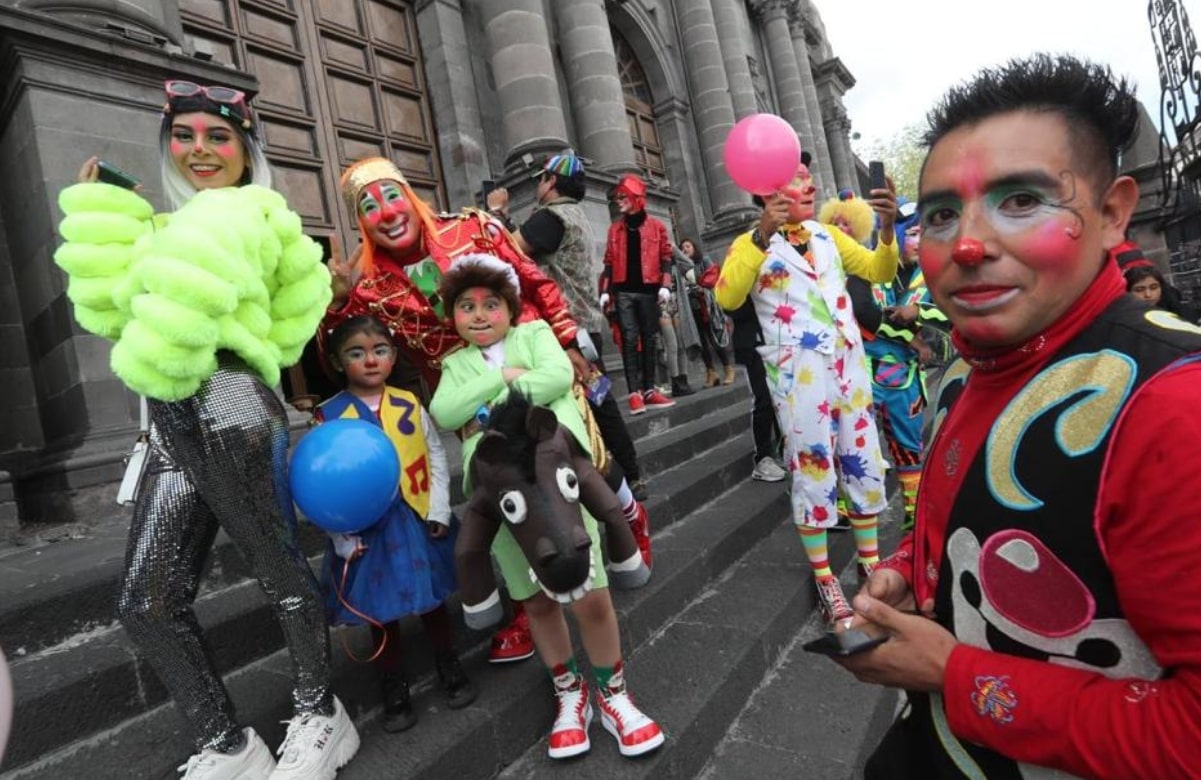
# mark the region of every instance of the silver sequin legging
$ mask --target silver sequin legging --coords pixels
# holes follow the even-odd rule
[[[293,702],[296,713],[332,712],[328,634],[314,577],[298,545],[296,519],[287,482],[288,422],[281,402],[267,386],[238,363],[227,359],[193,396],[177,402],[150,401],[153,459],[143,480],[132,523],[118,605],[120,619],[194,729],[198,748],[228,751],[243,741],[229,696],[213,666],[192,607],[202,569],[219,526],[232,538],[273,605],[292,657],[295,675]]]

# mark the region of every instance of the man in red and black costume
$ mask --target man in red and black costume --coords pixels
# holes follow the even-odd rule
[[[867,766],[866,777],[911,778],[1180,778],[1201,776],[1201,539],[1192,485],[1201,469],[1201,417],[1196,410],[1201,371],[1201,330],[1165,312],[1148,309],[1126,294],[1120,271],[1106,253],[1119,244],[1139,197],[1136,182],[1117,173],[1117,157],[1135,133],[1140,112],[1132,88],[1102,67],[1067,57],[1037,56],[985,71],[949,93],[930,116],[929,151],[920,179],[921,266],[934,298],[952,322],[961,358],[944,375],[937,428],[923,474],[915,529],[854,600],[856,615],[848,624],[890,639],[876,648],[840,661],[862,680],[907,689],[912,710],[895,724]]]
[[[655,388],[654,381],[661,305],[670,300],[672,249],[666,225],[645,211],[646,184],[640,177],[628,173],[620,179],[614,191],[614,199],[622,216],[609,227],[600,285],[600,307],[606,310],[612,296],[621,332],[621,349],[628,390],[630,414],[641,414],[648,408],[667,408],[675,403]]]
[[[456,257],[466,253],[483,252],[497,256],[515,267],[521,287],[522,310],[519,321],[546,320],[574,362],[587,366],[575,342],[577,327],[557,286],[515,246],[509,233],[498,221],[481,212],[468,210],[455,215],[437,215],[415,193],[397,167],[385,158],[367,158],[344,170],[340,186],[347,205],[357,217],[362,237],[361,247],[351,262],[332,264],[334,298],[317,338],[323,354],[325,336],[343,320],[358,315],[374,316],[390,328],[403,357],[419,372],[423,399],[431,397],[440,379],[442,358],[463,345],[436,292],[442,275]],[[534,649],[524,612],[515,604],[515,619],[494,636],[490,660],[497,663],[532,657]]]

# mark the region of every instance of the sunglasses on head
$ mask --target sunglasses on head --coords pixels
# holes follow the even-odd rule
[[[166,93],[169,99],[183,99],[201,96],[222,107],[227,106],[236,109],[236,117],[241,120],[249,121],[249,114],[245,93],[233,88],[213,85],[207,86],[181,80],[168,80],[164,85]]]

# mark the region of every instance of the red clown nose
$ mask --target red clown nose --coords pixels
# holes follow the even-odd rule
[[[982,242],[976,239],[968,238],[962,238],[955,245],[952,252],[952,260],[958,264],[966,266],[977,266],[983,262],[985,251]]]

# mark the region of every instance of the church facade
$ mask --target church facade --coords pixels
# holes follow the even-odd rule
[[[347,254],[357,242],[353,220],[339,199],[337,180],[344,166],[364,156],[385,155],[396,162],[419,193],[445,211],[478,203],[485,180],[509,187],[517,220],[527,215],[535,194],[531,175],[548,155],[571,146],[590,164],[587,208],[602,238],[611,215],[606,194],[622,173],[639,172],[651,183],[648,209],[670,225],[677,238],[698,237],[713,257],[758,213],[723,170],[722,141],[738,118],[765,110],[785,117],[814,155],[816,179],[824,198],[860,182],[842,97],[855,82],[827,41],[819,12],[811,0],[141,0],[0,0],[0,49],[4,70],[0,140],[0,394],[0,539],[64,523],[92,523],[121,514],[112,497],[137,425],[137,400],[108,370],[108,344],[75,326],[62,275],[52,262],[60,213],[55,198],[89,155],[97,154],[145,182],[145,194],[160,208],[158,132],[165,79],[227,84],[254,94],[277,186],[330,255]],[[293,373],[283,389],[285,396],[304,393],[303,378]]]

